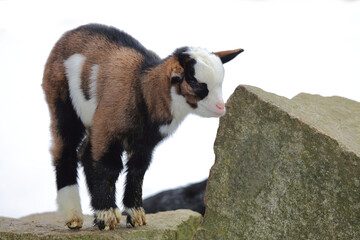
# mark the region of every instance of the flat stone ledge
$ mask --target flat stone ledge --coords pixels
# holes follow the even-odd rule
[[[174,211],[162,212],[155,214],[147,214],[147,225],[134,228],[126,228],[126,216],[123,216],[120,223],[115,230],[109,231],[101,231],[95,226],[93,226],[93,217],[88,215],[84,217],[84,224],[82,229],[78,230],[71,230],[66,227],[57,213],[53,212],[32,215],[18,219],[4,218],[0,216],[0,239],[29,239],[33,240],[40,239],[117,239],[121,240],[144,239],[192,239],[195,232],[202,220],[202,216],[199,214],[190,210],[178,210]]]

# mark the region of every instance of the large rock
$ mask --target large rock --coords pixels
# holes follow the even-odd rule
[[[227,103],[227,114],[221,120],[214,148],[216,157],[215,163],[211,170],[205,197],[206,210],[203,225],[198,229],[195,240],[226,239],[360,239],[360,103],[338,97],[323,97],[315,95],[301,94],[290,100],[249,86],[239,86]]]
[[[127,228],[124,215],[120,223],[114,231],[101,231],[92,224],[93,218],[90,216],[86,216],[83,228],[77,231],[69,230],[64,224],[56,213],[50,213],[38,214],[19,219],[0,218],[0,239],[20,239],[29,239],[33,240],[42,239],[107,239],[130,240],[134,239],[147,240],[151,239],[168,240],[189,240],[193,238],[196,229],[202,221],[201,214],[187,210],[178,210],[176,211],[171,211],[154,214],[148,214],[147,217],[148,224],[137,228]]]

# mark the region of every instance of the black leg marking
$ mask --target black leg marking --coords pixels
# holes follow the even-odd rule
[[[78,160],[76,150],[82,138],[85,131],[85,128],[81,121],[78,117],[72,105],[70,98],[65,101],[59,100],[55,104],[55,108],[56,122],[55,124],[58,135],[61,138],[62,144],[61,154],[60,159],[54,159],[56,169],[56,175],[57,189],[59,190],[64,187],[72,185],[77,183],[77,172]]]
[[[108,150],[101,159],[95,162],[91,155],[91,145],[89,141],[85,147],[82,159],[84,167],[87,183],[91,196],[91,203],[92,207],[95,212],[95,218],[94,223],[102,230],[114,229],[116,225],[120,220],[121,214],[116,205],[116,189],[115,184],[120,173],[123,168],[122,160],[121,159],[122,149],[119,141],[115,141],[109,146]]]
[[[123,202],[126,209],[127,215],[128,213],[127,222],[128,226],[139,226],[146,225],[145,212],[142,206],[142,187],[144,175],[151,161],[152,153],[152,149],[140,148],[136,148],[139,149],[130,156],[127,165],[127,172]]]

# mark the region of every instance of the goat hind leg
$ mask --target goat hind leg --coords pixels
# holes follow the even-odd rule
[[[68,97],[66,100],[58,99],[54,104],[52,115],[52,134],[53,138],[52,155],[56,173],[57,197],[58,210],[64,219],[67,226],[71,229],[78,229],[82,227],[83,221],[83,217],[81,208],[79,192],[77,182],[77,174],[78,160],[76,150],[83,136],[85,129],[83,125],[77,116]]]

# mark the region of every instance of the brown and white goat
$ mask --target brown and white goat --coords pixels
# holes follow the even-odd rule
[[[54,47],[46,63],[43,80],[43,86],[51,117],[51,129],[53,141],[51,151],[56,172],[57,194],[58,209],[64,217],[68,227],[72,229],[81,228],[83,220],[77,183],[77,169],[79,160],[84,167],[88,187],[91,197],[91,203],[95,217],[94,223],[101,229],[114,229],[121,217],[121,213],[116,204],[115,195],[115,183],[124,166],[121,158],[123,151],[127,153],[127,172],[123,202],[127,216],[127,226],[138,226],[146,224],[145,213],[142,204],[142,184],[144,175],[150,163],[153,150],[160,141],[175,131],[180,122],[190,113],[206,117],[219,117],[225,114],[225,107],[222,96],[222,85],[224,74],[223,64],[237,56],[243,49],[213,53],[201,48],[185,47],[175,50],[173,54],[162,60],[156,54],[150,51],[129,35],[115,28],[96,24],[91,24],[79,27],[64,34]]]

